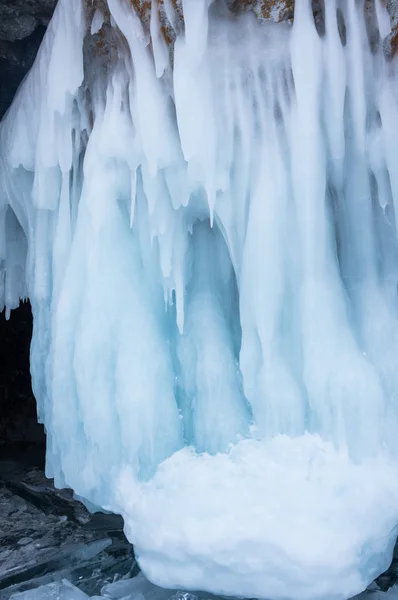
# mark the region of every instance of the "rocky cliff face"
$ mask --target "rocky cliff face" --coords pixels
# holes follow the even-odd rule
[[[0,120],[10,104],[17,89],[23,78],[32,65],[46,28],[54,10],[57,0],[0,0]]]
[[[22,40],[33,34],[37,27],[47,25],[52,15],[57,0],[0,0],[0,38],[4,41],[14,42],[18,40]]]
[[[386,53],[390,57],[394,55],[398,47],[398,0],[388,0],[386,4],[390,15],[391,23],[391,32],[384,41],[384,49]]]

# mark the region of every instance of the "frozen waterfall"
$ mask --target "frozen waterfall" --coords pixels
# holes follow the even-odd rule
[[[153,0],[150,21],[143,24],[130,0],[60,0],[34,66],[0,127],[0,304],[9,311],[28,295],[34,312],[31,369],[39,416],[47,431],[47,473],[58,486],[70,486],[90,504],[121,512],[144,573],[157,585],[273,600],[344,600],[360,591],[389,564],[398,526],[398,251],[396,217],[398,206],[398,63],[384,57],[380,40],[391,28],[382,0],[376,0],[370,25],[365,19],[362,0],[325,0],[325,33],[316,29],[309,0],[296,0],[294,24],[261,23],[250,13],[233,17],[222,0],[183,0],[184,28],[172,0],[162,2],[174,35],[171,40]]]

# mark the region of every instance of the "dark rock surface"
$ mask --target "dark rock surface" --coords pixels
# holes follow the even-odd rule
[[[57,0],[0,0],[0,39],[12,42],[24,39],[30,36],[38,26],[47,26],[50,19],[53,13]]]
[[[82,504],[74,499],[71,490],[55,490],[51,480],[46,479],[42,470],[42,458],[35,447],[22,454],[17,446],[10,448],[9,456],[2,455],[0,462],[0,600],[7,600],[13,594],[66,578],[84,592],[90,595],[98,594],[105,584],[120,578],[136,574],[139,570],[135,563],[133,549],[123,534],[123,520],[119,515],[89,514]]]

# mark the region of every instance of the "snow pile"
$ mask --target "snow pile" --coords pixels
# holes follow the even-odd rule
[[[397,437],[398,345],[397,293],[398,119],[395,62],[387,63],[377,43],[369,44],[360,2],[327,0],[324,37],[317,34],[308,0],[297,0],[294,25],[261,25],[250,15],[230,18],[219,1],[184,0],[185,33],[177,29],[173,53],[169,52],[154,8],[148,37],[130,2],[108,0],[109,12],[89,12],[80,0],[60,0],[37,60],[0,129],[0,186],[2,303],[11,310],[27,292],[35,315],[30,365],[39,414],[48,434],[47,472],[59,486],[68,485],[91,504],[121,511],[142,567],[153,582],[172,588],[203,589],[226,595],[333,600],[357,594],[389,564],[398,521]],[[384,36],[388,18],[382,3],[376,3],[375,24]]]

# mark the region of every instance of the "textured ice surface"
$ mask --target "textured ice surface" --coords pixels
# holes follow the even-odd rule
[[[206,600],[222,600],[210,595],[194,595],[187,592],[167,590],[156,586],[150,583],[141,572],[135,578],[120,579],[104,586],[101,591],[101,595],[89,596],[84,593],[65,578],[61,581],[39,586],[23,592],[12,595],[9,600],[87,600],[90,598],[92,600],[197,600],[201,599]]]
[[[175,591],[164,589],[151,584],[141,572],[139,575],[133,578],[120,579],[104,586],[101,591],[101,595],[88,596],[64,578],[61,582],[57,582],[42,586],[11,596],[10,600],[84,600],[90,598],[94,600],[209,600],[223,600],[223,598],[209,594]],[[369,589],[351,600],[396,600],[398,596],[398,586],[394,586],[385,592],[379,590],[377,584],[372,584]]]
[[[88,600],[89,596],[84,593],[68,581],[65,579],[60,582],[53,582],[38,588],[15,594],[16,595],[11,596],[10,600]]]
[[[0,128],[1,303],[10,311],[27,292],[35,315],[30,364],[39,415],[47,430],[47,474],[92,504],[122,513],[141,566],[152,581],[168,588],[202,589],[225,595],[281,599],[338,600],[362,591],[390,562],[398,520],[397,436],[398,346],[397,292],[398,114],[396,62],[386,63],[381,49],[368,43],[360,1],[325,2],[326,35],[317,35],[309,0],[296,0],[294,25],[260,25],[249,14],[233,20],[224,15],[220,1],[184,0],[185,32],[178,30],[171,60],[154,11],[149,39],[129,1],[108,0],[109,13],[89,15],[81,0],[60,0],[35,65]],[[378,0],[376,16],[385,35],[386,12]],[[340,39],[336,7],[344,21],[344,41]]]
[[[343,591],[342,597],[349,598],[358,589],[366,587],[366,576],[371,579],[388,566],[384,551],[391,543],[391,533],[395,523],[386,516],[394,514],[396,502],[394,470],[377,460],[364,461],[356,465],[346,456],[337,454],[332,447],[315,436],[308,435],[293,439],[281,436],[267,442],[251,440],[242,441],[233,447],[228,454],[198,456],[193,449],[184,449],[163,463],[152,480],[137,490],[133,475],[125,473],[118,487],[124,491],[119,506],[128,506],[128,500],[133,497],[137,500],[125,514],[127,535],[136,541],[138,559],[147,576],[164,586],[169,586],[172,572],[176,585],[195,590],[204,588],[226,594],[228,590],[234,590],[235,595],[244,597],[248,588],[252,597],[276,598],[289,588],[289,597],[330,599],[338,596],[334,591],[336,584]],[[167,557],[161,551],[167,547]],[[308,577],[312,577],[310,592]],[[376,529],[380,538],[373,537]],[[361,552],[356,551],[361,543]]]
[[[112,600],[116,600],[127,597],[142,597],[146,600],[166,600],[172,596],[173,592],[169,590],[160,588],[150,583],[141,572],[136,577],[128,579],[122,579],[113,583],[108,584],[103,587],[101,591],[101,595]]]

